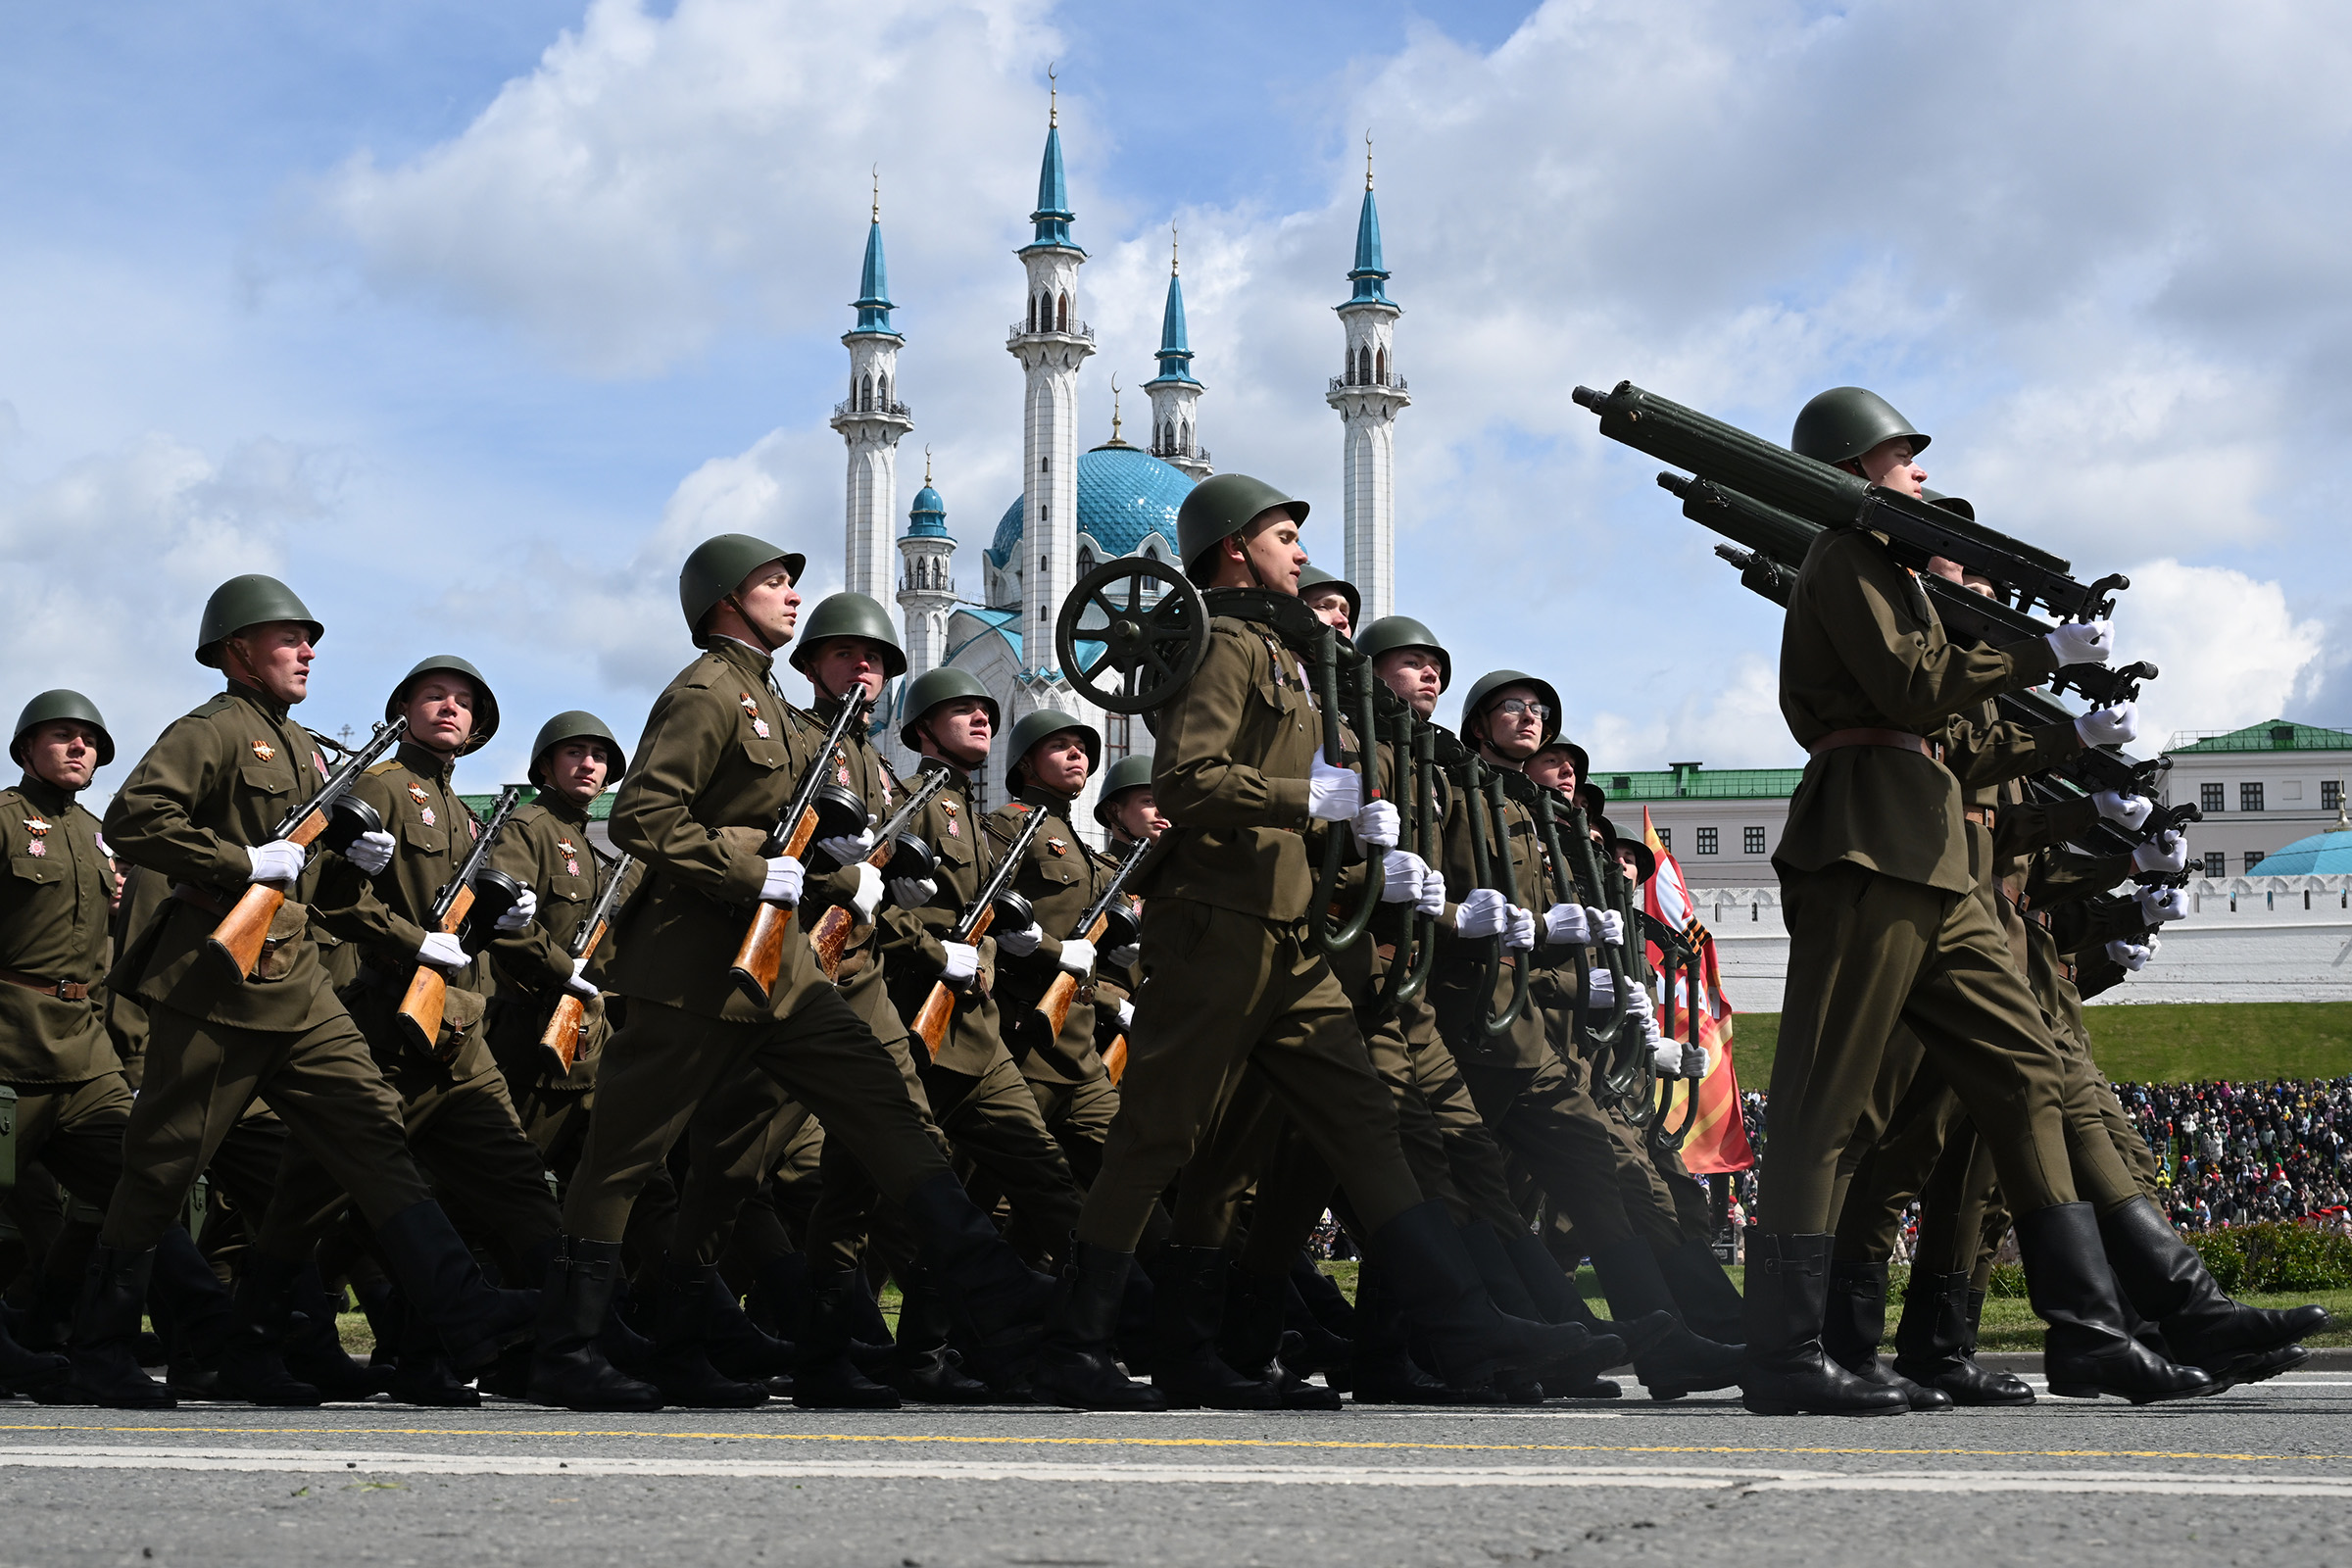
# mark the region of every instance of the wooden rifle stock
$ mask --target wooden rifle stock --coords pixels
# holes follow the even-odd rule
[[[934,1058],[945,1041],[954,1009],[955,994],[944,981],[939,981],[931,988],[913,1022],[913,1032],[925,1047],[929,1056]],[[976,947],[992,925],[995,911],[993,905],[980,910],[963,942]]]
[[[761,899],[728,972],[731,980],[760,1005],[766,1005],[771,999],[794,917],[793,909]],[[816,811],[804,809],[783,849],[783,855],[796,860],[804,858],[816,826]]]
[[[1114,1039],[1102,1055],[1108,1079],[1115,1086],[1119,1084],[1126,1069],[1129,1054],[1127,1037],[1122,1033]]]
[[[207,946],[231,968],[240,983],[253,972],[261,959],[270,928],[288,897],[288,888],[275,883],[250,883],[207,940]],[[322,833],[327,823],[326,812],[311,812],[286,836],[289,841],[307,848]]]
[[[434,965],[418,962],[399,1005],[396,1015],[412,1046],[433,1054],[441,1028],[447,998],[447,975]],[[443,933],[453,933],[459,929],[474,902],[471,887],[460,887],[437,928]]]
[[[1038,1012],[1044,1015],[1050,1027],[1049,1039],[1057,1039],[1066,1022],[1068,1013],[1074,1003],[1079,979],[1065,970],[1057,973],[1036,1006]],[[1108,927],[1107,914],[1098,915],[1087,931],[1085,940],[1098,943]]]
[[[586,1001],[567,990],[560,997],[539,1043],[548,1054],[555,1071],[567,1075],[575,1063],[585,1017]],[[601,919],[594,927],[581,956],[593,955],[610,925]]]

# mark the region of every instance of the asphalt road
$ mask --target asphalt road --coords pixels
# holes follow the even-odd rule
[[[2340,1565],[2352,1559],[2352,1375],[2296,1376],[2207,1400],[2144,1409],[2045,1399],[2032,1409],[1843,1422],[1747,1417],[1731,1400],[1619,1401],[1491,1411],[1353,1409],[1335,1414],[1087,1415],[1005,1407],[852,1416],[791,1409],[590,1417],[497,1401],[478,1411],[428,1411],[377,1403],[289,1413],[199,1404],[157,1415],[0,1404],[0,1565],[374,1563],[811,1563],[941,1568],[959,1565],[1568,1563],[1668,1558],[1685,1565],[2022,1563]]]

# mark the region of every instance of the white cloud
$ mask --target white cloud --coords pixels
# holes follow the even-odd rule
[[[2322,622],[2293,616],[2281,585],[2224,567],[2188,565],[2168,558],[2131,568],[2132,588],[2119,602],[2117,620],[2120,659],[2153,661],[2163,673],[2145,688],[2140,703],[2140,752],[2152,752],[2166,744],[2174,731],[2230,729],[2292,713],[2296,702],[2316,697],[2326,644]]]

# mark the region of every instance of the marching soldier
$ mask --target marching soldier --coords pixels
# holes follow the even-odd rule
[[[207,601],[195,657],[227,676],[227,688],[167,729],[109,806],[105,837],[121,857],[172,879],[172,898],[118,963],[117,976],[147,1004],[150,1029],[145,1076],[124,1135],[123,1163],[75,1320],[76,1360],[103,1367],[109,1399],[171,1402],[144,1378],[132,1349],[157,1248],[184,1205],[190,1188],[257,1093],[373,1226],[376,1241],[411,1300],[429,1320],[461,1372],[484,1366],[529,1324],[534,1298],[489,1287],[408,1152],[398,1100],[327,979],[301,897],[317,886],[318,871],[301,845],[270,837],[277,822],[316,792],[326,765],[289,708],[305,699],[321,625],[283,583],[259,575],[230,579]],[[255,972],[237,977],[205,954],[207,940],[249,883],[289,890]],[[389,865],[396,841],[380,830],[356,839],[342,858],[364,875]]]
[[[806,941],[786,940],[767,1005],[757,1005],[729,980],[727,970],[760,902],[790,908],[801,901],[808,874],[797,858],[764,853],[763,841],[808,769],[834,761],[814,755],[820,735],[783,700],[772,675],[773,655],[794,637],[801,599],[793,586],[806,559],[747,535],[721,535],[696,548],[680,572],[681,611],[701,654],[658,699],[610,819],[614,843],[647,862],[646,887],[632,903],[607,981],[629,1006],[601,1062],[599,1107],[565,1202],[564,1247],[550,1274],[530,1385],[534,1400],[579,1408],[645,1408],[660,1402],[656,1390],[616,1373],[596,1347],[618,1276],[621,1234],[634,1197],[706,1099],[747,1063],[772,1075],[824,1122],[912,1221],[932,1272],[982,1348],[1009,1343],[1042,1306],[1035,1281],[962,1191],[889,1053],[824,975]]]

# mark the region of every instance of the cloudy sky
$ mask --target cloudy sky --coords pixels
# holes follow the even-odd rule
[[[1338,508],[1339,423],[1324,403],[1370,128],[1404,370],[1415,398],[1397,426],[1400,607],[1435,623],[1464,668],[1518,664],[1558,680],[1600,767],[1782,764],[1795,756],[1773,703],[1778,612],[1746,593],[1650,481],[1656,466],[1600,440],[1569,390],[1628,378],[1779,439],[1812,391],[1852,380],[1879,387],[1934,437],[1930,482],[2092,571],[2128,570],[2123,651],[2165,666],[2142,710],[2152,736],[2274,717],[2352,724],[2352,563],[2337,516],[2352,413],[2345,271],[2352,27],[2337,9],[2267,4],[1827,5],[1749,0],[1225,4],[731,0],[187,4],[0,8],[0,661],[11,692],[84,686],[132,747],[208,689],[188,655],[204,593],[238,570],[283,573],[329,624],[307,720],[362,723],[415,657],[461,651],[491,672],[513,725],[466,776],[516,775],[539,717],[588,705],[628,735],[685,653],[673,593],[679,556],[705,533],[740,527],[793,542],[838,584],[843,449],[823,421],[842,385],[870,173],[878,163],[916,472],[929,443],[954,532],[976,552],[1016,489],[1021,380],[1003,334],[1016,315],[1051,62],[1056,62],[1085,297],[1102,348],[1082,384],[1083,434],[1108,435],[1110,385],[1151,375],[1170,221],[1181,222],[1202,437],[1217,459]]]

